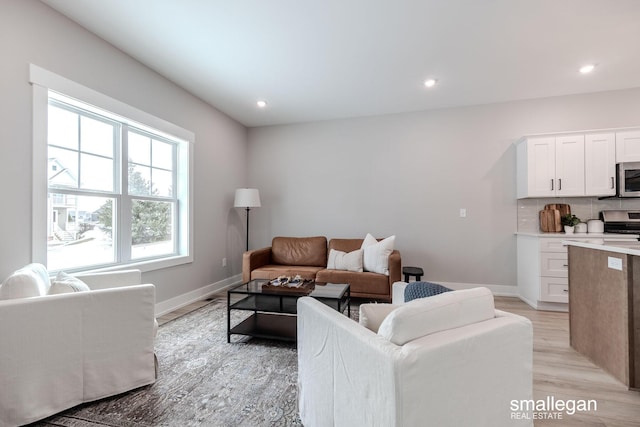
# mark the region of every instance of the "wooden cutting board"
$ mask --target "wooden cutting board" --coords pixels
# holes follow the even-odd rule
[[[566,204],[546,204],[544,208],[545,210],[550,209],[555,209],[559,211],[561,217],[571,213],[571,210],[570,205]]]
[[[560,210],[554,209],[544,209],[539,212],[540,227],[541,231],[546,232],[558,232],[562,231],[562,228],[560,220]]]

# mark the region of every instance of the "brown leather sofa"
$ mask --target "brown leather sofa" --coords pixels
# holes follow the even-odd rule
[[[328,252],[332,249],[348,252],[360,249],[363,239],[332,239],[327,243],[326,237],[321,236],[313,237],[275,237],[272,241],[272,246],[260,249],[245,252],[243,256],[243,283],[255,279],[273,279],[279,276],[294,276],[298,274],[305,279],[313,279],[318,282],[339,283],[350,283],[351,296],[384,301],[391,301],[393,283],[401,280],[401,257],[399,251],[394,250],[389,257],[389,276],[371,272],[358,272],[327,269]]]

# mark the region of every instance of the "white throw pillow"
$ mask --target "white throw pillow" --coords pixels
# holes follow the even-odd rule
[[[417,338],[441,331],[457,328],[462,326],[487,320],[495,317],[495,311],[493,295],[489,289],[484,287],[448,292],[430,297],[413,300],[392,311],[384,320],[378,330],[378,334],[397,345],[402,345]]]
[[[32,263],[16,271],[10,275],[0,287],[0,299],[9,299],[33,297],[46,295],[50,285],[48,274],[46,269],[43,264]]]
[[[341,251],[331,249],[329,253],[327,269],[342,270],[357,272],[363,272],[363,251],[360,249],[348,253]]]
[[[395,235],[386,238],[379,242],[370,234],[368,233],[363,242],[361,248],[364,252],[363,261],[364,270],[381,274],[389,275],[388,258],[394,249]]]
[[[55,279],[53,281],[49,290],[49,295],[68,293],[89,291],[90,289],[87,284],[82,281],[76,277],[67,274],[63,272],[59,272]]]

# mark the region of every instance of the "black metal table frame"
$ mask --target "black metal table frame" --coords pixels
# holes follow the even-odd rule
[[[248,285],[246,283],[227,290],[227,343],[231,342],[231,335],[236,334],[262,338],[289,341],[295,342],[297,329],[297,299],[303,296],[311,296],[341,313],[347,308],[347,316],[350,317],[351,301],[349,284],[337,297],[312,296],[313,292],[309,294],[265,293],[254,293],[238,291],[241,287]],[[253,314],[231,328],[231,310],[253,311]],[[246,295],[242,299],[232,304],[231,299],[231,294]]]

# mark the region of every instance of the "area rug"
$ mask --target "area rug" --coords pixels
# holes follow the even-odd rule
[[[163,325],[159,329],[155,348],[159,364],[159,373],[156,383],[124,394],[79,406],[35,424],[37,426],[56,426],[77,427],[100,426],[122,427],[137,426],[252,426],[302,426],[297,409],[297,356],[295,344],[233,335],[231,344],[226,342],[226,299],[219,298],[205,306]],[[232,318],[234,323],[242,318],[243,312],[233,313]]]

